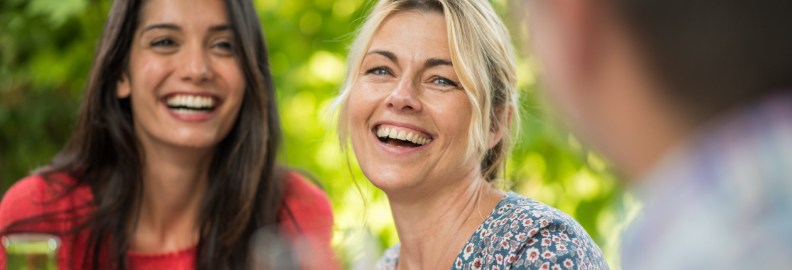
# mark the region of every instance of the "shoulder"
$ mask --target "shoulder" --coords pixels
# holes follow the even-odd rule
[[[284,192],[283,210],[287,210],[298,220],[302,220],[316,218],[328,218],[332,221],[332,213],[330,201],[324,191],[314,184],[298,173],[290,170],[287,174]]]
[[[0,203],[0,230],[5,230],[7,226],[15,221],[29,217],[37,214],[42,209],[37,209],[36,204],[32,203],[35,201],[43,201],[43,198],[46,193],[46,185],[43,178],[38,175],[32,175],[18,181],[8,189]]]
[[[86,188],[77,188],[67,193],[68,190],[76,184],[76,180],[65,174],[53,174],[46,178],[38,174],[29,176],[18,181],[6,192],[0,204],[0,230],[7,230],[9,225],[11,225],[18,221],[39,216],[46,213],[53,213],[69,209],[74,206],[89,202],[92,199],[90,190]]]
[[[41,204],[53,198],[51,190],[42,176],[38,175],[32,175],[18,181],[8,189],[0,203],[0,229],[5,230],[8,226],[16,221],[42,214],[45,209]]]
[[[300,248],[298,255],[302,254],[311,258],[301,263],[309,269],[338,269],[338,265],[331,247],[333,218],[330,202],[326,194],[316,185],[312,183],[296,172],[290,170],[287,174],[286,185],[284,191],[284,198],[280,212],[280,228],[283,234]]]
[[[480,249],[486,249],[485,256],[478,260],[493,265],[508,265],[514,269],[528,269],[545,266],[549,269],[554,266],[575,267],[581,266],[585,269],[608,269],[601,251],[588,234],[573,218],[559,210],[544,204],[513,193],[508,193],[482,225],[481,229],[464,250],[462,255],[476,251],[475,242],[485,245]]]
[[[546,235],[558,232],[567,232],[588,235],[578,222],[564,212],[547,205],[511,192],[510,191],[498,205],[489,218],[484,222],[491,228],[499,228],[507,232],[512,228],[526,233],[526,239],[538,235]]]
[[[395,270],[398,263],[398,257],[400,250],[400,244],[396,244],[385,251],[383,255],[378,261],[374,268],[374,269],[379,270]]]

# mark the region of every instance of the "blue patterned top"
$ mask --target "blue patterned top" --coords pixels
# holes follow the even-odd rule
[[[491,269],[495,270],[518,269],[609,269],[600,249],[581,226],[573,219],[565,213],[546,205],[510,192],[500,201],[492,212],[478,228],[459,253],[450,269]],[[377,264],[376,269],[383,270],[396,269],[400,247],[398,243],[386,251]]]

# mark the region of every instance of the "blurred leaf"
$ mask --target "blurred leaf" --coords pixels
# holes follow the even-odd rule
[[[88,3],[88,0],[30,0],[28,12],[33,15],[41,15],[48,18],[51,24],[56,27],[62,25],[66,20],[84,13]]]

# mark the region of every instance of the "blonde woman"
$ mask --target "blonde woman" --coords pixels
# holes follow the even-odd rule
[[[500,176],[510,148],[510,125],[517,118],[515,76],[512,48],[507,31],[487,0],[383,0],[378,3],[362,27],[350,51],[348,77],[336,104],[339,110],[339,133],[343,144],[350,141],[366,178],[387,194],[401,243],[389,249],[377,265],[378,269],[552,269],[558,268],[608,269],[599,249],[583,228],[569,216],[548,206],[516,194],[498,190],[493,184]]]

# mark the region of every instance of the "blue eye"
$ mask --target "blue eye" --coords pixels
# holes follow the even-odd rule
[[[446,86],[457,87],[458,85],[457,83],[449,79],[441,77],[437,77],[432,80],[432,82],[440,86]]]
[[[389,69],[385,67],[376,67],[366,71],[365,74],[370,74],[374,75],[383,76],[391,75],[391,73]]]

